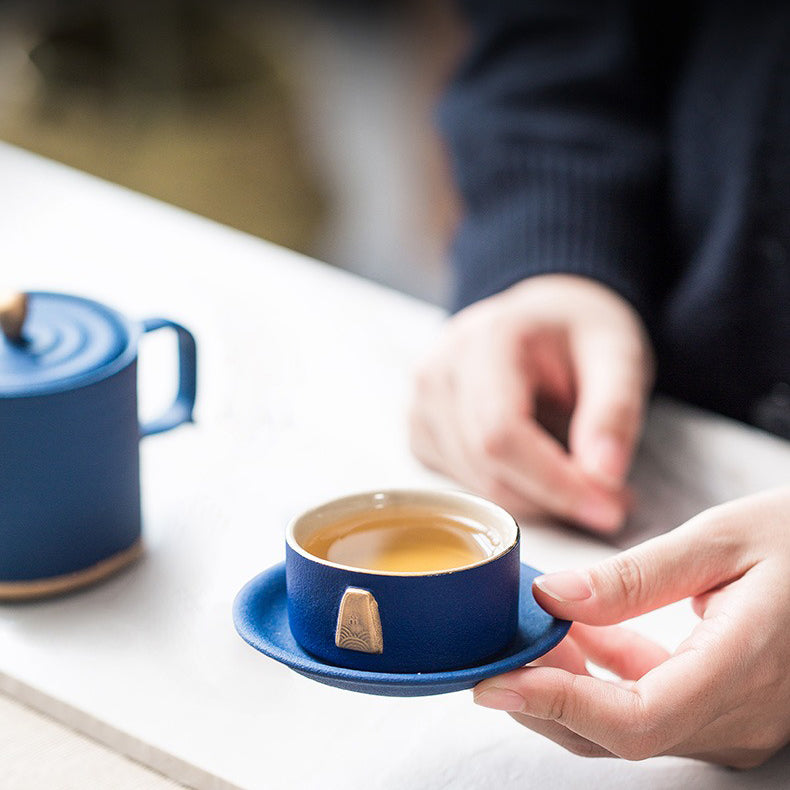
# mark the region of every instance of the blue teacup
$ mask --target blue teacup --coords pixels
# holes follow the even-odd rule
[[[466,668],[492,660],[508,646],[517,634],[520,566],[518,525],[507,512],[490,502],[470,494],[445,491],[392,490],[364,493],[335,500],[302,514],[288,525],[286,539],[286,576],[289,623],[294,637],[302,648],[327,663],[358,670],[395,673],[431,673]],[[397,530],[404,511],[454,519],[474,526],[474,539],[482,546],[479,557],[456,567],[395,571],[356,566],[353,558],[354,542],[346,539],[345,554],[340,550],[342,534],[328,554],[313,549],[336,525],[357,523],[368,514],[386,518]],[[419,542],[421,526],[409,530],[410,540]]]

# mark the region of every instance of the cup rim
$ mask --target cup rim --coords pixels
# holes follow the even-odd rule
[[[519,545],[520,539],[520,529],[514,517],[502,507],[478,495],[451,489],[439,489],[398,488],[394,489],[375,489],[347,495],[326,501],[301,513],[290,520],[286,528],[286,544],[293,551],[310,561],[329,567],[357,573],[391,577],[419,577],[445,575],[467,570],[486,565],[503,557]],[[469,564],[447,569],[426,571],[386,571],[336,563],[312,554],[302,547],[296,538],[295,531],[304,520],[315,516],[331,507],[339,508],[346,504],[350,505],[356,501],[369,504],[378,498],[385,499],[422,500],[426,505],[433,497],[438,505],[442,500],[471,505],[478,509],[488,510],[504,527],[500,534],[512,531],[512,538],[508,541],[506,535],[501,546],[490,556]]]

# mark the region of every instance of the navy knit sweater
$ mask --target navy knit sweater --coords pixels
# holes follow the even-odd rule
[[[471,49],[440,105],[439,122],[448,142],[465,213],[453,247],[457,309],[533,275],[558,271],[589,276],[615,289],[637,308],[649,329],[658,357],[658,389],[688,401],[790,436],[790,139],[790,3],[712,1],[684,3],[610,0],[469,0],[462,4],[472,31]]]

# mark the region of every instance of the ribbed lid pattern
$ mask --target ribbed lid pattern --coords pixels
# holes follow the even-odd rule
[[[70,295],[50,293],[31,293],[29,297],[28,315],[23,328],[23,343],[11,343],[0,332],[0,397],[42,394],[50,390],[63,388],[96,371],[118,357],[127,346],[128,332],[124,320],[112,310],[96,302]]]

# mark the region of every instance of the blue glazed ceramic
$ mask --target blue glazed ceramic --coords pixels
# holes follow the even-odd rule
[[[404,490],[365,493],[339,499],[303,514],[289,525],[286,535],[286,572],[290,629],[297,642],[309,653],[330,664],[374,672],[400,673],[445,671],[478,664],[501,652],[513,640],[518,624],[519,564],[519,531],[514,519],[497,505],[461,492]],[[304,547],[315,532],[345,516],[375,508],[394,508],[401,505],[418,506],[472,519],[491,531],[495,549],[490,557],[457,569],[437,572],[398,572],[367,570],[337,564],[308,553]]]
[[[79,297],[53,293],[28,294],[28,311],[19,340],[10,340],[0,331],[0,580],[4,592],[32,580],[46,580],[80,572],[128,549],[139,540],[141,529],[138,442],[140,437],[164,431],[191,420],[196,391],[196,351],[194,338],[184,327],[159,317],[136,324],[106,306]],[[162,416],[141,426],[137,414],[137,352],[141,334],[168,327],[177,333],[179,346],[179,385],[175,400]]]
[[[540,571],[521,565],[519,616],[518,629],[512,642],[498,655],[488,662],[452,671],[432,673],[392,673],[363,671],[335,666],[321,661],[301,648],[292,635],[288,619],[285,576],[285,567],[282,563],[260,574],[245,585],[236,598],[233,609],[235,627],[242,638],[255,649],[311,679],[324,684],[356,692],[378,695],[405,697],[433,695],[468,689],[485,679],[524,666],[555,647],[566,635],[570,626],[569,622],[555,619],[539,607],[532,594],[531,584]]]

